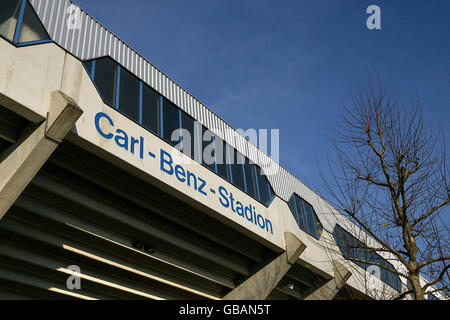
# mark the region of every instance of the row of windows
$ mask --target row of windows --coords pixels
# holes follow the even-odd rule
[[[113,107],[128,117],[162,138],[170,144],[217,174],[263,204],[268,205],[272,201],[274,194],[270,184],[260,168],[239,152],[176,106],[155,91],[109,57],[104,57],[98,59],[85,61],[84,64],[104,102]]]
[[[388,262],[375,252],[368,252],[364,249],[364,245],[357,239],[338,225],[336,225],[333,234],[333,236],[341,251],[344,257],[347,257],[375,263],[394,269],[391,263]],[[380,267],[381,275],[381,280],[399,292],[401,292],[402,284],[399,276],[394,273]],[[355,262],[358,265],[366,270],[370,265],[369,263]]]
[[[26,0],[0,0],[0,36],[17,45],[22,45],[41,42],[49,42],[50,39],[45,29],[42,25],[38,17],[30,3]]]
[[[323,228],[312,206],[307,202],[294,193],[288,203],[290,209],[298,225],[301,229],[317,239],[318,241],[323,231]]]

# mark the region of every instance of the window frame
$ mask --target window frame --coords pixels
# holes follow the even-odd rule
[[[34,8],[28,0],[18,0],[17,2],[19,10],[19,15],[18,15],[16,24],[14,28],[14,34],[11,40],[2,34],[0,34],[0,37],[5,40],[17,47],[22,47],[42,44],[49,43],[53,42],[42,22],[40,18],[37,14]],[[37,18],[42,28],[46,35],[47,39],[44,39],[32,41],[19,42],[23,24],[23,21],[27,4]]]

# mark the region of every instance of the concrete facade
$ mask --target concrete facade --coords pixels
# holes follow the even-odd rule
[[[52,95],[48,115],[46,120],[40,124],[30,126],[16,144],[14,149],[12,148],[0,156],[0,171],[2,175],[0,182],[0,220],[17,199],[29,183],[74,125],[76,121],[82,113],[82,110],[77,106],[73,100],[60,92],[55,91]]]
[[[294,235],[288,232],[284,235],[286,246],[286,251],[258,271],[243,283],[237,287],[223,298],[225,300],[265,300],[279,283],[280,281],[289,270],[306,248],[304,244]]]
[[[211,273],[200,273],[201,266],[182,264],[169,259],[165,260],[167,268],[175,266],[183,272],[190,271],[182,280],[156,274],[164,268],[151,272],[141,267],[130,267],[123,260],[112,261],[113,257],[104,258],[106,250],[92,253],[68,245],[63,241],[43,232],[39,237],[64,249],[123,270],[151,279],[204,298],[229,299],[267,299],[279,286],[280,281],[288,274],[310,289],[292,295],[302,299],[333,299],[344,286],[370,298],[366,279],[372,277],[366,271],[343,258],[332,236],[332,227],[339,219],[334,216],[337,211],[306,187],[295,191],[313,206],[325,228],[319,241],[299,228],[285,199],[279,195],[266,207],[211,171],[188,157],[157,136],[104,103],[80,59],[56,44],[49,43],[23,47],[17,47],[0,38],[0,105],[13,113],[21,116],[31,123],[14,145],[0,153],[0,224],[21,209],[31,211],[30,198],[20,196],[33,179],[31,189],[50,185],[44,176],[35,177],[61,143],[65,141],[119,169],[132,179],[139,179],[145,187],[166,194],[221,225],[252,242],[249,247],[260,247],[270,252],[271,258],[251,252],[245,252],[260,263],[255,268],[233,264],[233,257],[215,255],[213,250],[201,252],[204,257],[208,255],[234,270],[227,276],[213,274],[214,268],[210,268]],[[216,192],[224,187],[244,204],[250,206],[265,221],[266,229],[222,205]],[[162,170],[162,163],[150,155],[170,155],[173,163],[207,182],[206,195],[174,175]],[[102,226],[92,228],[85,234],[98,234],[97,238],[107,239],[108,245],[116,244],[118,253],[124,247],[135,255],[137,249],[109,230],[102,230]],[[126,222],[143,235],[145,230],[135,218],[118,210],[104,209],[104,217]],[[203,292],[190,282],[190,276],[200,282],[207,278],[212,283],[221,283],[227,290],[215,295]],[[150,298],[159,298],[143,289],[127,289],[127,283],[109,285],[116,279],[96,281],[117,290]],[[120,147],[114,138],[119,130],[125,132],[130,140],[134,138],[142,152]],[[42,266],[47,264],[66,275],[71,273],[52,261],[34,257]],[[63,221],[65,225],[78,225],[77,230],[89,224],[70,217]],[[372,279],[376,286],[393,295],[395,290],[376,279]],[[200,239],[207,227],[190,226],[190,230]],[[294,268],[300,269],[319,280],[296,277]],[[176,235],[166,235],[156,227],[152,232],[161,234],[161,238],[170,237],[171,245],[177,241]],[[39,213],[52,221],[62,219],[43,210]],[[63,198],[65,189],[56,187],[51,192]],[[216,248],[226,251],[230,246],[223,240]],[[12,233],[16,222],[11,220],[5,229]],[[154,259],[151,249],[139,255]],[[18,252],[14,259],[24,259],[31,254],[24,252],[22,257]],[[186,255],[192,254],[196,248],[186,247]],[[86,198],[85,204],[90,201],[100,207],[102,203]],[[233,273],[241,273],[246,277],[242,280]],[[40,13],[40,1],[33,1]],[[59,292],[70,295],[69,291],[58,288]],[[84,275],[89,281],[96,277]],[[242,253],[245,249],[231,248]],[[272,222],[270,230],[266,221]],[[105,139],[105,133],[113,137]],[[110,181],[98,181],[103,185]],[[5,251],[11,248],[5,243]],[[164,259],[158,256],[158,263]],[[49,287],[44,282],[41,287]]]

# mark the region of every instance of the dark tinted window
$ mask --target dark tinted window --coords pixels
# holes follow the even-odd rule
[[[176,106],[166,99],[164,99],[163,104],[163,138],[169,142],[173,146],[177,145],[180,141],[180,137],[179,134],[175,136],[175,130],[180,129],[180,119],[179,110]],[[172,141],[172,134],[173,136],[174,139]]]
[[[92,68],[93,60],[91,60],[83,62],[86,69],[89,75],[90,76],[91,76]]]
[[[202,144],[201,151],[201,158],[199,158],[200,162],[207,167],[213,171],[216,172],[215,165],[215,155],[214,144],[215,146],[214,139],[215,139],[214,134],[203,126],[201,126],[202,133],[201,146]]]
[[[298,214],[295,202],[296,201],[294,196],[292,196],[288,202],[288,206],[294,218],[298,225]]]
[[[259,185],[260,201],[263,203],[267,205],[271,200],[272,199],[271,188],[270,184],[267,179],[263,172],[260,168],[257,169],[258,187]]]
[[[20,8],[21,1],[17,0],[0,0],[0,34],[4,37],[13,42],[17,24],[18,16],[19,16]]]
[[[255,166],[253,163],[252,164],[248,158],[245,158],[244,168],[245,174],[246,184],[247,190],[247,194],[254,198],[254,199],[258,199],[258,198],[255,175]]]
[[[108,58],[102,58],[96,60],[95,64],[95,68],[94,81],[105,103],[109,104],[110,106],[115,107],[115,93],[116,83],[117,65],[112,59]]]
[[[217,172],[218,174],[227,180],[230,181],[228,166],[227,144],[220,138],[216,136],[215,137],[215,148],[216,152]]]
[[[298,225],[301,229],[317,239],[319,239],[322,232],[323,228],[315,212],[313,207],[303,199],[294,193],[288,203],[290,209]]]
[[[314,211],[311,205],[308,203],[304,201],[303,202],[304,204],[306,221],[307,229],[308,233],[315,236],[317,232],[316,231],[314,219]]]
[[[41,40],[45,40],[49,39],[49,38],[45,29],[41,23],[37,15],[32,7],[27,0],[22,24],[21,31],[19,39],[19,43],[21,43]]]
[[[119,111],[126,115],[135,121],[139,123],[139,112],[140,84],[138,79],[127,70],[122,67],[120,73],[119,107]]]
[[[186,113],[182,111],[181,112],[181,122],[183,131],[182,132],[182,152],[192,158],[194,158],[194,147],[198,145],[195,142],[196,137],[197,139],[197,135],[195,132],[195,128],[194,126],[195,122],[193,118]]]
[[[366,257],[363,250],[358,248],[359,246],[359,242],[356,238],[352,236],[338,225],[336,225],[333,232],[333,236],[336,242],[339,247],[341,252],[344,257],[348,257],[361,259],[365,260]],[[365,268],[365,266],[360,263],[355,263]]]
[[[159,133],[160,109],[160,95],[148,86],[143,84],[142,101],[142,125],[149,130],[157,134]]]
[[[313,213],[313,218],[315,229],[315,233],[317,236],[319,238],[323,231],[323,228],[321,223],[318,218],[316,213],[315,212],[313,208],[312,207]]]
[[[245,185],[244,168],[243,164],[245,163],[245,159],[243,155],[233,148],[231,147],[229,148],[230,154],[230,158],[231,162],[230,169],[231,167],[232,180],[233,184],[245,192],[246,190]]]
[[[303,231],[307,231],[306,226],[305,209],[304,204],[301,198],[296,196],[294,196],[294,201],[297,212],[298,221],[297,221],[299,226]]]

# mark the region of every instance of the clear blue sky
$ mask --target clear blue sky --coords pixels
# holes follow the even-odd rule
[[[386,1],[344,0],[294,0],[290,1],[242,0],[150,0],[110,1],[75,0],[80,6],[229,123],[236,128],[280,128],[280,163],[307,184],[324,192],[316,161],[322,167],[326,166],[325,156],[333,151],[325,133],[342,112],[338,97],[348,98],[348,90],[360,84],[365,86],[368,75],[378,72],[381,78],[396,87],[400,95],[408,96],[417,86],[424,108],[427,122],[435,123],[440,120],[446,132],[447,146],[450,146],[450,1],[427,0],[417,1],[393,0]],[[367,30],[366,25],[366,9],[371,3],[381,7],[381,30]]]

